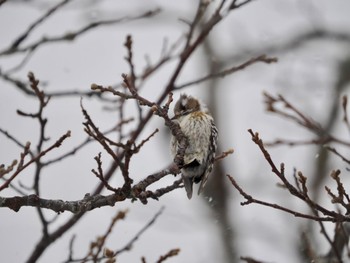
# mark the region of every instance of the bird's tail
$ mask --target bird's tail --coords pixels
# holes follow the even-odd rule
[[[184,184],[188,199],[191,199],[192,198],[193,188],[193,182],[192,178],[182,175],[183,182]]]

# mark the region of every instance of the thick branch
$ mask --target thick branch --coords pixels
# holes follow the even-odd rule
[[[73,201],[53,200],[45,199],[41,198],[36,195],[23,196],[23,197],[18,196],[6,198],[4,197],[0,197],[0,207],[7,207],[17,212],[24,206],[30,206],[44,208],[51,210],[55,212],[60,213],[65,211],[69,211],[73,213],[77,213],[89,211],[100,207],[107,206],[113,206],[117,202],[123,201],[127,198],[121,190],[117,193],[106,196],[100,195],[91,196],[88,194],[81,200]]]

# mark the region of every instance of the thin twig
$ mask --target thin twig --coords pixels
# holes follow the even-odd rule
[[[265,206],[270,207],[274,209],[280,210],[287,213],[292,214],[293,216],[307,219],[317,221],[336,222],[336,219],[332,217],[327,216],[323,217],[314,216],[298,212],[282,206],[275,204],[259,200],[254,198],[243,190],[234,179],[232,176],[228,175],[227,176],[231,182],[231,183],[246,200],[245,202],[241,202],[242,206],[254,203]],[[345,217],[343,217],[343,221],[350,221],[350,219]]]
[[[228,150],[223,152],[219,155],[215,157],[215,161],[217,161],[221,160],[225,158],[229,155],[233,154],[234,153],[234,149],[230,149]]]
[[[93,22],[75,31],[64,33],[66,34],[50,37],[44,36],[39,40],[35,42],[31,43],[24,47],[18,47],[13,48],[12,46],[4,50],[0,51],[0,56],[9,55],[16,53],[21,53],[29,51],[32,51],[45,44],[52,43],[62,42],[67,41],[72,41],[76,39],[76,38],[93,29],[98,28],[102,26],[111,25],[119,23],[133,21],[154,16],[160,12],[160,9],[153,10],[147,11],[139,15],[133,16],[127,16],[120,18]]]
[[[160,208],[160,209],[146,225],[138,231],[132,239],[123,247],[122,248],[115,251],[114,256],[116,256],[126,251],[130,251],[133,245],[142,235],[142,234],[154,224],[158,218],[163,212],[165,208],[163,207]]]
[[[62,136],[53,144],[45,150],[41,151],[38,155],[34,157],[26,163],[22,165],[19,165],[17,169],[12,175],[5,183],[0,186],[0,191],[1,191],[9,186],[9,185],[17,176],[17,175],[30,165],[38,160],[49,152],[55,148],[56,148],[60,147],[63,142],[66,138],[70,137],[71,134],[69,130],[67,133]]]
[[[174,90],[177,90],[182,89],[189,86],[196,85],[197,85],[205,81],[211,80],[217,78],[222,78],[244,69],[251,65],[256,63],[259,62],[267,63],[268,64],[277,62],[277,58],[273,57],[268,57],[265,55],[260,55],[260,56],[252,58],[240,65],[229,68],[216,73],[212,73],[204,77],[191,81],[188,82],[175,87]]]
[[[160,258],[155,262],[157,263],[161,263],[167,260],[168,258],[176,256],[180,253],[180,249],[178,248],[174,249],[172,249],[164,255],[160,256]]]
[[[45,13],[37,20],[32,23],[24,33],[23,33],[18,37],[14,41],[10,47],[9,49],[15,50],[30,34],[34,29],[40,25],[53,14],[60,8],[70,2],[70,0],[63,0],[51,8]]]

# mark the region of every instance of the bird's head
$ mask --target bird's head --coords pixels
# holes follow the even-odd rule
[[[177,119],[178,118],[194,112],[203,110],[201,105],[200,101],[195,98],[191,96],[187,96],[186,94],[181,94],[180,98],[179,99],[176,103],[174,109],[174,113],[175,115],[173,119]]]

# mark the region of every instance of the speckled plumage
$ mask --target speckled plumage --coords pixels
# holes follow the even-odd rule
[[[208,177],[212,170],[213,164],[215,157],[215,153],[217,146],[217,139],[218,133],[212,117],[208,112],[205,106],[201,104],[198,100],[190,96],[184,94],[181,95],[174,108],[175,119],[178,123],[182,131],[187,138],[189,144],[185,152],[184,159],[184,165],[181,171],[183,180],[188,198],[191,199],[192,193],[193,183],[201,183],[199,187],[198,194],[201,193],[207,181]],[[173,156],[175,156],[177,152],[177,142],[175,137],[171,137],[171,151]]]

